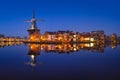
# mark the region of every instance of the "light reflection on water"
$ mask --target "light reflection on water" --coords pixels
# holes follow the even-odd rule
[[[13,45],[0,45],[3,48],[0,48],[0,54],[1,52],[0,61],[1,65],[0,66],[0,79],[4,79],[3,80],[7,79],[22,80],[20,79],[27,80],[72,80],[89,79],[98,80],[117,79],[119,80],[120,78],[120,56],[119,51],[120,53],[120,49],[119,45],[115,44],[97,44],[91,43],[71,44],[27,44],[23,44],[19,45],[14,43]]]

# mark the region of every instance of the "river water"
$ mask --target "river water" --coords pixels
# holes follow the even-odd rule
[[[0,48],[0,80],[120,80],[120,46],[118,45],[112,45],[102,46],[98,45],[96,46],[93,44],[77,44],[73,45],[67,44],[62,44],[58,45],[52,44],[45,45],[44,43],[43,45],[37,44],[23,44],[19,45],[8,45]]]

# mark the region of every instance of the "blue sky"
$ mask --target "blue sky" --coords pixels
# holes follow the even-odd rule
[[[119,0],[1,0],[0,3],[0,32],[1,34],[5,34],[7,36],[19,36],[23,37],[24,36],[28,36],[28,34],[26,30],[29,28],[30,24],[31,23],[25,23],[24,20],[29,19],[31,19],[32,15],[32,10],[35,9],[36,14],[36,18],[41,18],[45,20],[44,22],[38,22],[37,25],[39,29],[40,27],[41,33],[44,33],[46,31],[68,30],[72,30],[82,32],[86,32],[94,30],[104,30],[106,34],[111,35],[109,34],[116,33],[119,35],[120,35],[120,4],[119,6],[120,2]]]

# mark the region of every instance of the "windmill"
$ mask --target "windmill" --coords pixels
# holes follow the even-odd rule
[[[35,11],[33,9],[32,15],[32,19],[30,20],[24,20],[24,22],[30,22],[31,24],[30,28],[27,30],[29,34],[30,35],[36,31],[39,32],[40,31],[37,27],[36,22],[38,21],[43,22],[45,20],[41,19],[36,19],[35,16]]]

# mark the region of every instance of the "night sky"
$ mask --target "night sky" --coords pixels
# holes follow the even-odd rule
[[[23,22],[25,21],[23,20],[31,19],[32,15],[32,10],[34,9],[36,14],[36,18],[41,18],[45,20],[44,22],[38,22],[37,24],[38,28],[42,31],[40,32],[43,33],[46,31],[68,30],[71,30],[81,32],[87,32],[97,30],[104,30],[106,34],[111,35],[109,34],[116,33],[119,35],[120,35],[120,1],[118,0],[0,0],[0,34],[3,34],[7,36],[22,36],[20,37],[28,36],[28,34],[26,30],[30,27],[30,23]]]

